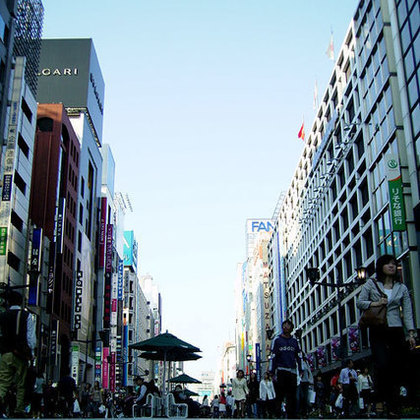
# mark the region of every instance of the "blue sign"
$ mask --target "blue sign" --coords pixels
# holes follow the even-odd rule
[[[257,232],[264,231],[269,232],[274,230],[274,228],[271,222],[267,221],[266,222],[262,221],[253,221],[252,224],[252,232]]]
[[[38,283],[40,263],[41,253],[42,232],[42,228],[36,228],[33,230],[32,241],[32,246],[30,268],[30,272],[28,300],[28,305],[38,305]]]
[[[261,379],[261,354],[260,343],[255,343],[256,362],[257,380],[260,381]]]
[[[122,259],[119,259],[118,262],[118,281],[117,286],[118,284],[117,291],[117,299],[120,301],[124,300],[123,299],[123,277],[124,263]]]

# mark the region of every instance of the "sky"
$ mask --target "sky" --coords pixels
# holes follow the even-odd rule
[[[198,375],[201,370],[215,370],[225,341],[234,340],[234,288],[237,264],[245,260],[245,227],[247,218],[271,218],[280,193],[288,188],[304,146],[297,134],[303,121],[308,134],[315,115],[313,104],[315,82],[321,99],[333,69],[333,63],[326,54],[332,31],[337,55],[357,5],[357,0],[126,0],[122,2],[107,0],[42,0],[45,10],[43,34],[44,38],[92,38],[105,82],[105,100],[103,142],[110,144],[116,164],[116,191],[128,193],[134,211],[125,218],[125,230],[134,230],[139,244],[139,274],[151,274],[159,287],[163,303],[163,329],[201,348],[203,359],[185,363],[185,373]]]

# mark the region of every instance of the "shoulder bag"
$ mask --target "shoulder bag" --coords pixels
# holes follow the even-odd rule
[[[370,307],[364,311],[359,321],[359,327],[363,328],[372,327],[380,327],[387,326],[387,305],[378,306]],[[380,295],[385,298],[387,297],[380,289],[376,281],[372,279]]]

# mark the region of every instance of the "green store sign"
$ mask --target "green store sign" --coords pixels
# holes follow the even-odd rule
[[[402,181],[398,159],[395,155],[388,155],[386,158],[386,164],[388,184],[390,203],[390,211],[393,231],[406,231],[406,219],[404,203]]]

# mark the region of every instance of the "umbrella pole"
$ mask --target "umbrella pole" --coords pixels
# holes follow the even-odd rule
[[[163,391],[165,397],[167,395],[166,388],[166,358],[167,354],[165,350],[164,354],[164,358],[163,375]]]

